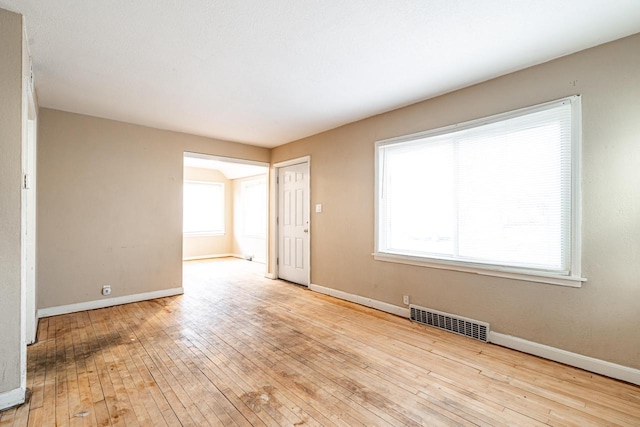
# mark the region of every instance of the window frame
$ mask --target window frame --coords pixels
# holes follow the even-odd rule
[[[226,206],[227,202],[225,185],[223,182],[194,180],[183,180],[183,236],[188,237],[213,236],[224,236],[226,233]],[[221,216],[222,220],[222,225],[221,230],[199,231],[194,231],[188,232],[184,231],[184,186],[187,184],[192,184],[207,185],[219,187],[222,189],[222,199],[223,203],[221,208],[222,214]]]
[[[374,249],[373,256],[374,260],[465,272],[483,275],[572,287],[580,287],[586,279],[581,276],[581,145],[582,138],[581,129],[581,95],[575,95],[569,97],[486,117],[425,131],[377,141],[375,145],[375,188]],[[425,256],[416,256],[386,252],[380,248],[381,240],[381,192],[383,188],[382,152],[384,147],[447,134],[502,121],[546,110],[567,103],[571,104],[571,185],[570,268],[567,274],[556,273],[520,267],[503,266],[495,264],[476,263],[464,261],[443,259]]]

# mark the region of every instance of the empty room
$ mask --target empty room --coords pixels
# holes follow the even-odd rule
[[[369,0],[76,1],[0,0],[0,426],[640,426],[640,2],[633,0]]]

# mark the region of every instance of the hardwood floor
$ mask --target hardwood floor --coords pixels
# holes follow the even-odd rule
[[[407,320],[319,294],[291,284],[264,279],[262,265],[239,260],[185,262],[185,295],[41,319],[38,340],[28,351],[28,387],[33,391],[28,404],[0,413],[0,426],[68,426],[291,425],[497,426],[561,425],[592,426],[640,426],[640,387],[417,324]]]

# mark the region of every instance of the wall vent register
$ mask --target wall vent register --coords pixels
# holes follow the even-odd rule
[[[484,342],[488,342],[488,336],[490,327],[488,323],[478,321],[414,305],[410,305],[410,319],[415,322],[435,327]]]

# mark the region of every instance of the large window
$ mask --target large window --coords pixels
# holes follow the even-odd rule
[[[225,210],[224,184],[215,182],[204,182],[184,181],[183,204],[183,232],[186,234],[224,234],[225,228],[224,214]]]
[[[267,222],[267,190],[265,177],[243,182],[241,189],[243,235],[250,237],[256,237],[263,238],[266,236]]]
[[[377,201],[376,260],[422,263],[440,268],[447,268],[575,286],[580,284],[579,223],[579,147],[580,119],[579,96],[559,101],[415,135],[377,142]]]

